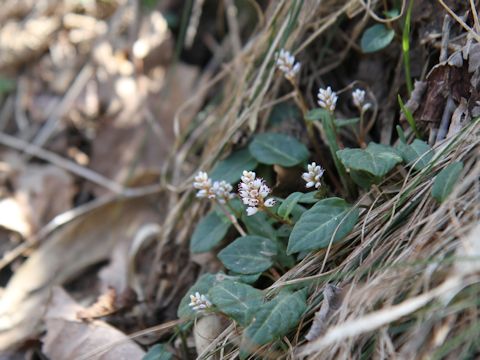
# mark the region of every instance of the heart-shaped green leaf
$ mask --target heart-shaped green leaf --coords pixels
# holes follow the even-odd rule
[[[215,211],[211,211],[208,215],[203,218],[197,225],[192,235],[190,243],[190,251],[193,253],[197,253],[208,252],[222,241],[231,225],[231,224],[225,216],[221,217]]]
[[[273,261],[272,259],[277,253],[277,245],[270,239],[258,236],[244,236],[238,238],[233,242],[221,251],[219,252],[218,257],[227,269],[242,274],[252,274],[265,271],[273,265]]]
[[[331,241],[338,242],[351,232],[358,219],[359,211],[356,207],[353,209],[345,200],[338,198],[328,198],[318,202],[310,209],[303,214],[295,225],[290,236],[287,249],[287,254],[310,250],[314,250],[327,247]]]
[[[249,150],[252,156],[261,163],[271,165],[277,164],[286,167],[292,167],[306,160],[309,154],[307,149],[304,144],[301,143],[293,137],[287,135],[275,133],[264,133],[256,136],[249,146]]]
[[[463,162],[454,162],[443,169],[436,177],[433,184],[432,189],[432,196],[440,203],[444,201],[452,191],[463,169]]]
[[[397,150],[401,157],[403,158],[404,162],[411,165],[411,164],[415,163],[414,168],[416,170],[420,170],[424,168],[429,163],[432,158],[434,154],[429,145],[425,142],[419,139],[415,139],[412,144],[409,145],[401,142],[397,147]]]
[[[402,161],[402,157],[398,155],[394,149],[388,146],[371,142],[366,149],[349,149],[349,148],[337,151],[337,155],[340,160],[347,169],[367,172],[380,179],[388,173],[394,166]]]
[[[214,180],[224,180],[230,183],[234,183],[240,180],[243,170],[253,170],[257,167],[258,163],[251,155],[248,149],[242,149],[231,154],[223,160],[217,163],[217,164],[210,173],[210,177]]]
[[[271,300],[260,307],[254,316],[254,321],[244,330],[240,347],[241,349],[241,358],[244,358],[256,350],[261,346],[281,337],[285,335],[294,327],[298,324],[306,309],[306,290],[301,290],[294,293],[281,293]]]
[[[390,44],[394,37],[395,33],[393,29],[387,27],[383,24],[376,24],[366,29],[362,36],[360,44],[361,48],[364,53],[370,53],[381,50]]]
[[[226,280],[213,287],[209,292],[209,300],[222,312],[232,318],[245,328],[250,322],[254,313],[263,304],[263,296],[261,291],[252,287],[252,286],[238,282]]]

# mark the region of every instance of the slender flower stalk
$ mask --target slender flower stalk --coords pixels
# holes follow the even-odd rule
[[[342,184],[344,189],[349,196],[353,195],[355,190],[351,181],[343,165],[338,158],[336,154],[340,148],[338,142],[336,130],[334,112],[338,98],[335,92],[334,92],[329,85],[326,89],[320,88],[318,92],[318,105],[328,111],[328,115],[324,117],[322,124],[328,143],[333,160],[336,167]]]
[[[230,207],[229,201],[236,196],[232,192],[233,188],[231,184],[223,180],[212,182],[207,173],[200,171],[194,179],[194,183],[193,184],[194,188],[198,190],[196,196],[199,198],[207,198],[216,201],[221,210],[232,223],[240,234],[245,237],[246,233],[238,222],[236,217],[226,209],[225,204]]]
[[[367,110],[371,107],[371,103],[365,102],[365,91],[361,89],[355,89],[352,93],[352,99],[354,104],[357,108],[360,114],[360,119],[359,130],[358,141],[361,147],[366,147],[365,140],[365,134],[368,130],[365,129],[364,122],[364,115]]]

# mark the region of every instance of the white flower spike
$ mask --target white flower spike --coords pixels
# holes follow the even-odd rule
[[[282,71],[285,77],[290,80],[293,80],[300,71],[301,65],[299,62],[295,62],[295,57],[289,52],[283,49],[281,49],[277,56],[276,61],[276,65],[279,70]]]
[[[200,171],[194,179],[193,187],[198,190],[196,195],[198,198],[202,198],[217,199],[220,203],[224,203],[228,200],[232,199],[235,195],[231,192],[233,189],[232,185],[225,181],[215,181],[212,185],[212,180],[209,178],[207,173]]]
[[[367,110],[371,107],[371,103],[365,103],[365,91],[361,89],[357,89],[352,92],[352,97],[354,105],[362,112],[366,111]]]
[[[190,300],[192,301],[188,304],[194,311],[201,312],[213,306],[212,305],[212,304],[204,294],[199,294],[201,293],[197,292],[193,295],[190,295]]]
[[[302,178],[307,182],[306,187],[309,188],[314,187],[317,189],[321,186],[321,182],[320,180],[323,175],[325,170],[319,165],[318,165],[314,162],[313,162],[307,166],[308,172],[306,172],[302,174]]]
[[[271,207],[275,205],[275,200],[271,198],[266,200],[266,197],[271,193],[271,189],[266,185],[264,180],[260,178],[256,178],[255,172],[249,171],[243,171],[243,174],[241,178],[241,182],[239,185],[239,194],[241,198],[243,203],[248,206],[246,210],[248,216],[254,215],[256,213],[264,207]]]
[[[335,92],[333,92],[330,86],[326,89],[320,88],[318,92],[318,105],[323,108],[331,112],[334,112],[338,98]]]

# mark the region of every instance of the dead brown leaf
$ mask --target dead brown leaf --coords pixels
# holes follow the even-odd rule
[[[42,165],[30,164],[26,166],[20,156],[13,156],[6,159],[12,167],[12,172],[10,178],[12,184],[15,191],[13,195],[0,201],[0,212],[2,216],[0,220],[0,225],[6,228],[17,232],[27,238],[47,222],[57,215],[71,208],[73,197],[75,192],[74,183],[72,176],[63,170],[53,165]]]
[[[328,283],[323,291],[323,296],[324,298],[320,309],[317,313],[316,311],[313,323],[309,331],[305,337],[309,341],[313,341],[324,333],[327,327],[327,323],[333,312],[339,308],[341,304],[341,296],[340,296],[342,289],[336,286],[329,284]]]
[[[42,315],[49,297],[51,288],[73,278],[89,266],[109,258],[115,244],[125,238],[131,238],[135,232],[143,223],[151,221],[159,216],[155,204],[159,201],[158,197],[150,195],[146,197],[133,199],[116,199],[99,206],[86,214],[73,220],[52,234],[25,262],[15,273],[8,283],[3,295],[0,300],[0,351],[17,346],[29,337],[36,335],[42,328]]]
[[[62,288],[54,287],[52,290],[52,298],[48,305],[45,317],[46,333],[42,340],[43,344],[42,350],[50,359],[72,359],[91,358],[107,360],[129,359],[128,360],[142,359],[145,353],[135,342],[129,340],[127,336],[113,327],[102,321],[96,320],[88,323],[80,321],[76,319],[76,314],[86,310],[76,303]],[[89,355],[94,353],[97,348],[99,353],[95,355]],[[106,349],[105,346],[111,344],[113,345]]]

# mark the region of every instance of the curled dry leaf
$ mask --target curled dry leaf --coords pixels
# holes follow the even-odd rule
[[[89,307],[88,308],[77,311],[77,318],[81,320],[86,320],[90,321],[94,319],[109,315],[117,310],[116,301],[117,296],[116,292],[114,288],[109,288],[107,292],[99,296],[96,302]]]
[[[45,316],[46,334],[42,339],[43,344],[42,350],[50,359],[99,359],[108,360],[127,359],[131,360],[142,359],[145,353],[139,346],[120,331],[104,322],[96,320],[88,323],[76,319],[76,314],[87,310],[78,305],[62,288],[56,287],[52,289],[52,296],[47,308],[47,311]]]
[[[312,341],[322,335],[325,331],[327,326],[327,322],[332,313],[340,307],[341,303],[341,298],[340,296],[342,289],[334,285],[327,284],[323,292],[323,296],[324,298],[320,310],[316,312],[312,325],[309,331],[305,337],[308,341]]]

